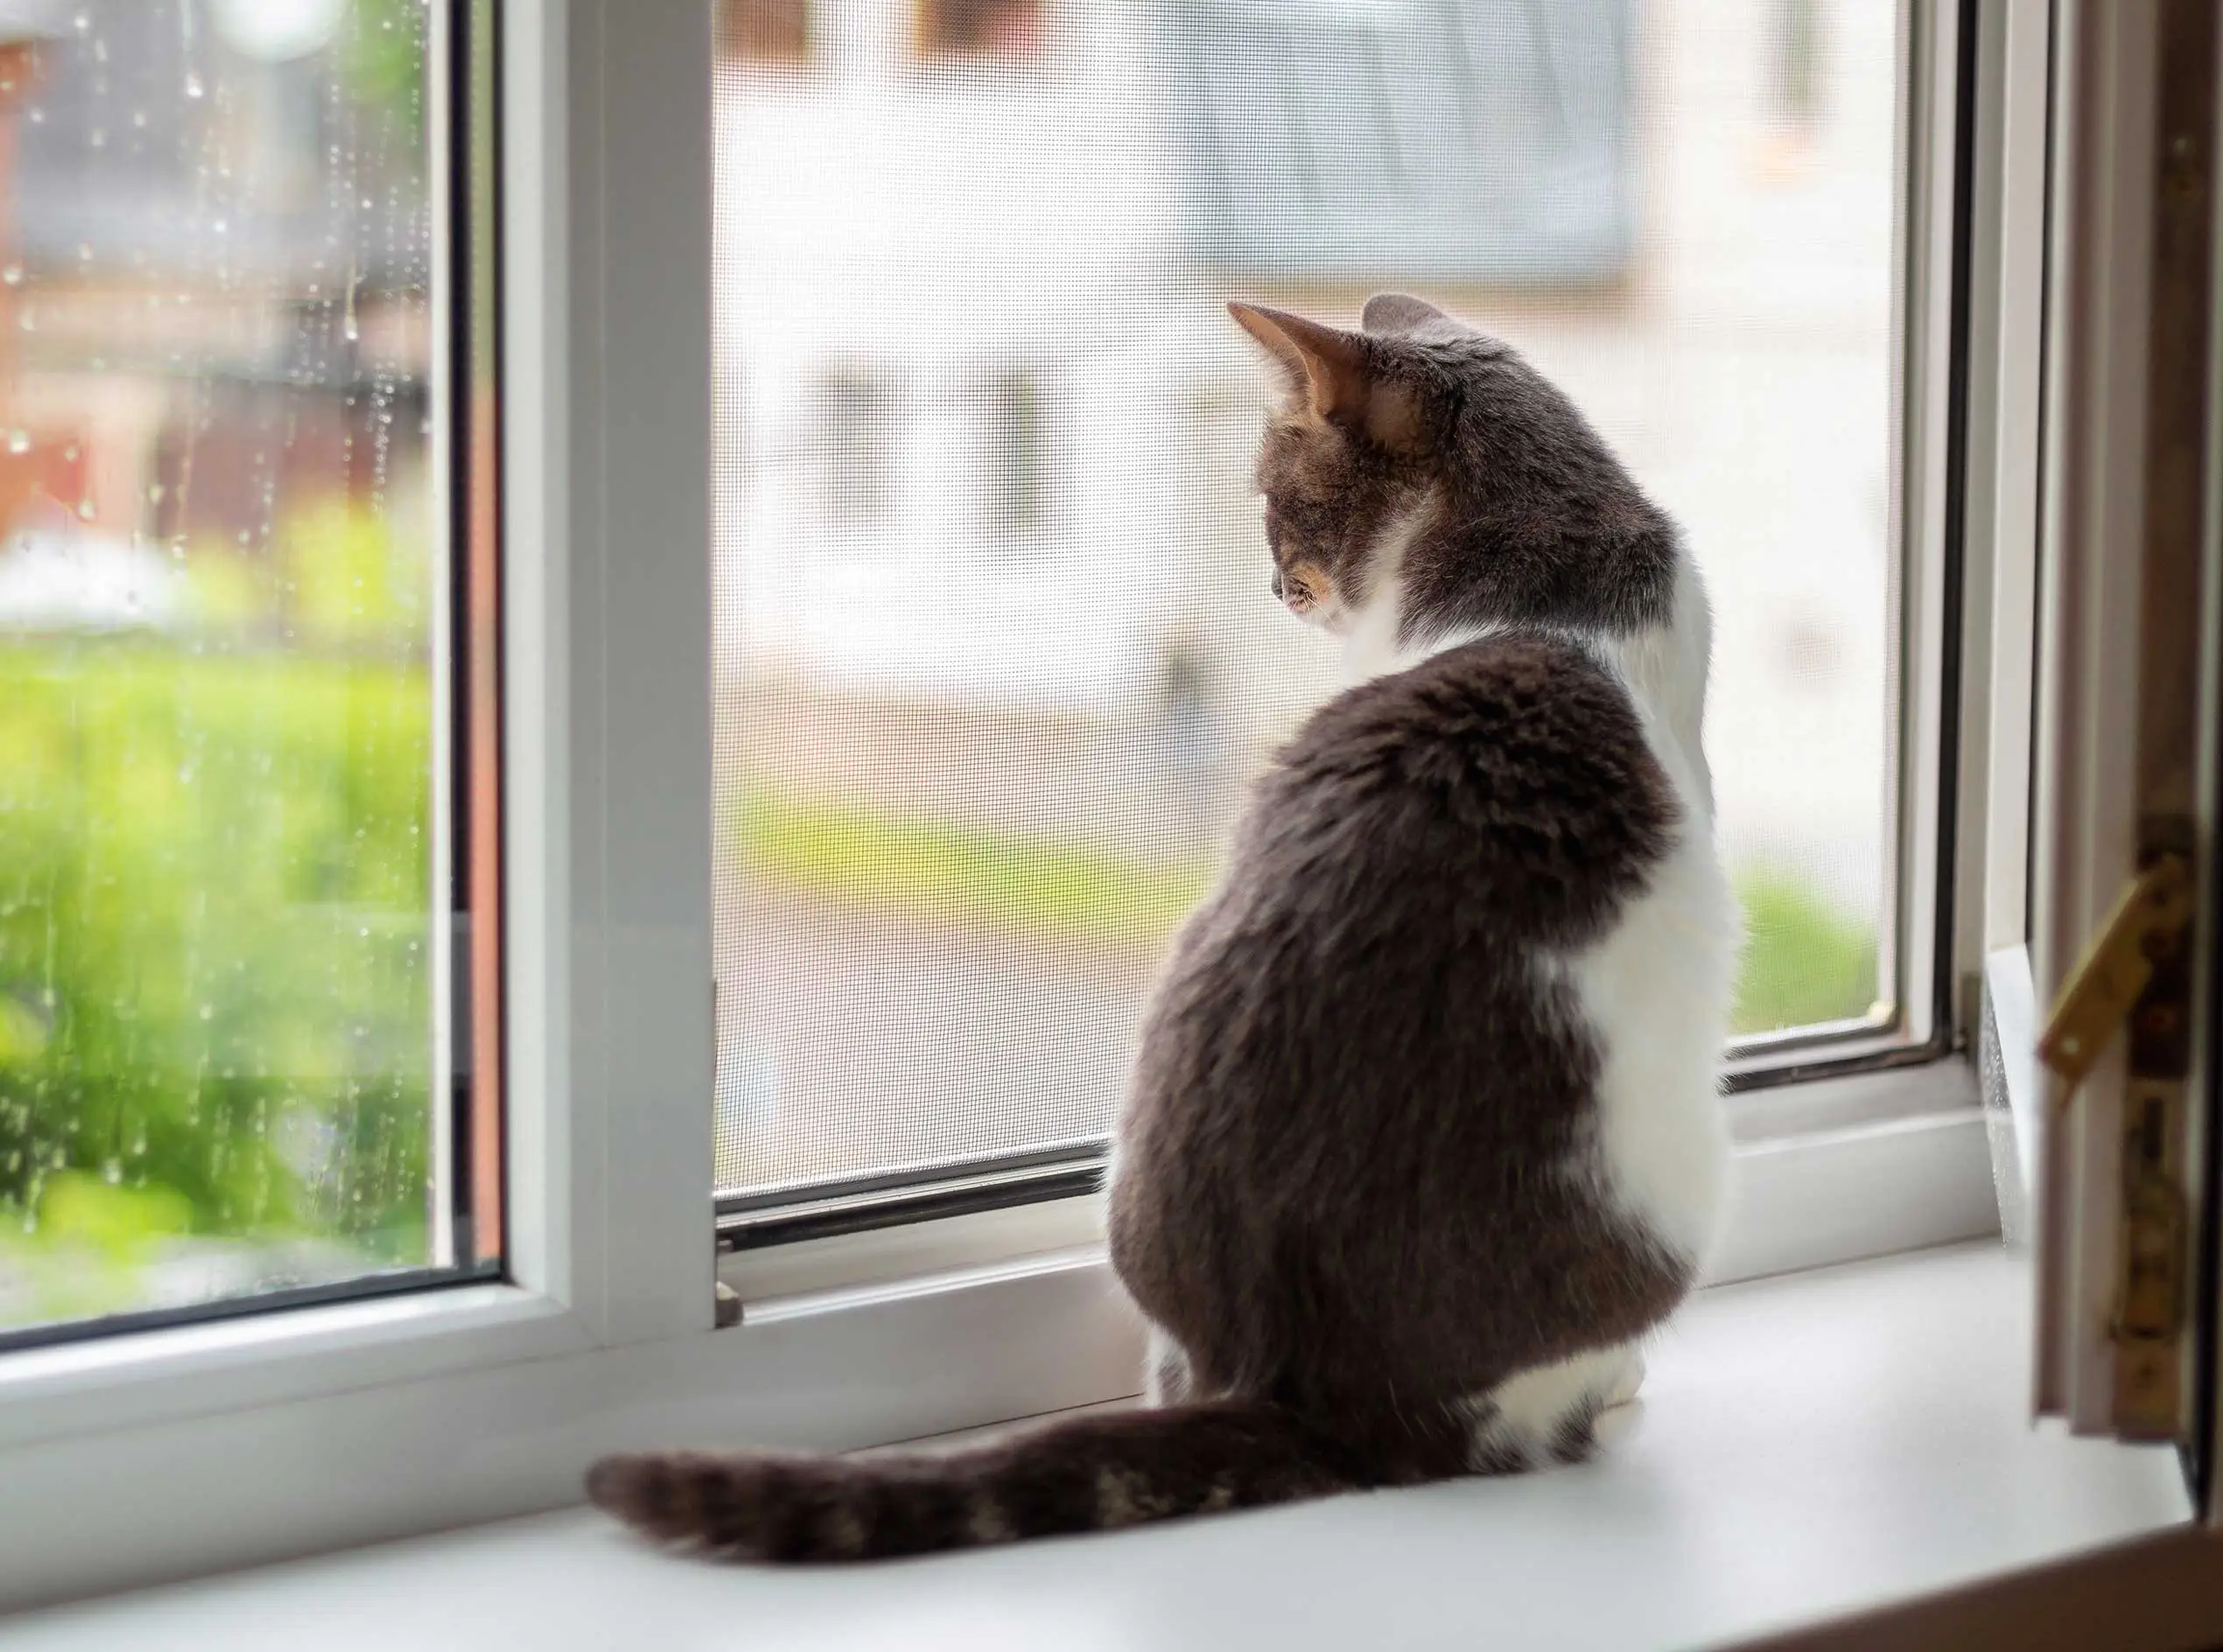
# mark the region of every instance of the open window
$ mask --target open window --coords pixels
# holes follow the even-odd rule
[[[2040,1275],[2036,1402],[2079,1432],[2178,1443],[2213,1505],[2213,1384],[2216,821],[2223,634],[2218,627],[2219,430],[2217,215],[2211,170],[2218,136],[2217,32],[2210,8],[2167,5],[2078,12],[2062,82],[2067,164],[2055,183],[2057,283],[2048,341],[2048,432],[2030,970],[2046,1015],[2030,1117]]]

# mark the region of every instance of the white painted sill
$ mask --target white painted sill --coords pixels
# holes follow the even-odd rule
[[[1089,1210],[1042,1208],[922,1225],[898,1234],[791,1248],[784,1280],[744,1278],[745,1324],[732,1332],[699,1331],[604,1344],[582,1317],[519,1287],[485,1287],[71,1345],[0,1361],[0,1613],[563,1507],[576,1498],[583,1470],[602,1451],[663,1444],[847,1450],[1130,1395],[1140,1359],[1139,1328],[1110,1274]],[[1730,1220],[1710,1273],[1713,1284],[1967,1240],[1997,1231],[1990,1161],[1967,1068],[1958,1062],[1776,1092],[1737,1156]]]
[[[712,1566],[653,1553],[584,1511],[517,1520],[70,1607],[0,1625],[9,1652],[69,1652],[123,1645],[239,1649],[522,1643],[547,1648],[660,1646],[1162,1648],[1539,1646],[1613,1648],[1716,1646],[2033,1565],[2185,1522],[2189,1505],[2172,1452],[2079,1439],[2027,1422],[2028,1277],[2019,1258],[1995,1244],[1977,1243],[1701,1292],[1655,1351],[1645,1396],[1596,1463],[1525,1479],[1469,1481],[1130,1532],[863,1569],[780,1572]]]

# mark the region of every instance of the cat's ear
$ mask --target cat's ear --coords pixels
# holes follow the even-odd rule
[[[1287,373],[1290,391],[1306,395],[1313,412],[1321,418],[1345,422],[1362,409],[1367,398],[1370,376],[1362,346],[1356,336],[1285,312],[1232,301],[1227,305],[1231,315]]]
[[[1461,331],[1457,323],[1440,309],[1422,299],[1408,294],[1386,292],[1377,294],[1368,299],[1362,312],[1362,329],[1370,333],[1387,335],[1412,333],[1424,329],[1446,328]]]
[[[1418,431],[1417,409],[1408,388],[1385,380],[1373,368],[1362,336],[1268,307],[1230,302],[1229,313],[1287,373],[1291,395],[1303,396],[1315,417],[1361,432],[1385,446],[1401,448],[1411,445]]]

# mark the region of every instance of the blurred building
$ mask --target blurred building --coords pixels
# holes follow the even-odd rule
[[[915,691],[1104,705],[1141,690],[1188,612],[1184,559],[1231,551],[1222,425],[1247,423],[1255,379],[1203,292],[1364,285],[1387,270],[1439,290],[1490,284],[1592,288],[1620,279],[1632,255],[1635,198],[1627,0],[1586,0],[1496,14],[1488,8],[1260,3],[1048,5],[1044,0],[728,0],[720,35],[739,74],[721,80],[721,343],[738,374],[728,539],[752,661],[786,660],[809,674]]]
[[[414,0],[309,0],[274,7],[235,0],[83,0],[65,6],[12,0],[37,43],[5,62],[0,174],[0,529],[81,536],[94,561],[135,538],[228,547],[252,560],[264,556],[286,513],[323,498],[364,500],[421,488],[430,349],[422,5]]]
[[[1687,529],[1713,583],[1721,619],[1711,739],[1733,842],[1818,867],[1855,906],[1875,900],[1885,750],[1897,42],[1893,7],[1811,0],[721,0],[719,129],[721,659],[731,683],[778,684],[779,710],[748,725],[770,767],[820,697],[837,702],[859,755],[831,784],[870,787],[874,763],[910,787],[932,760],[876,753],[872,705],[941,706],[951,719],[1073,718],[1134,729],[1168,765],[1202,746],[1242,759],[1337,679],[1337,662],[1273,605],[1247,471],[1260,407],[1258,369],[1220,306],[1238,294],[1348,319],[1371,290],[1411,287],[1502,333],[1564,383]],[[1004,805],[959,779],[926,803],[990,814]]]

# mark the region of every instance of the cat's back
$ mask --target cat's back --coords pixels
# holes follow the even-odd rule
[[[1322,914],[1327,893],[1342,889],[1355,906],[1341,918],[1365,928],[1364,911],[1399,910],[1408,942],[1442,924],[1483,923],[1498,942],[1574,949],[1599,936],[1671,849],[1687,810],[1626,686],[1609,667],[1576,643],[1543,632],[1509,632],[1441,652],[1402,672],[1353,687],[1319,710],[1283,749],[1260,788],[1238,858],[1246,896],[1267,904],[1294,897],[1303,910]]]
[[[1567,1030],[1545,1012],[1553,972],[1616,934],[1656,873],[1686,839],[1686,810],[1625,685],[1581,647],[1545,633],[1513,633],[1478,640],[1345,691],[1313,713],[1259,780],[1218,888],[1183,927],[1151,1008],[1127,1116],[1132,1129],[1168,1106],[1188,1120],[1257,1110],[1281,1117],[1346,1115],[1376,1092],[1459,1087],[1476,1073],[1534,1069],[1534,1082],[1570,1106],[1585,1083]]]

